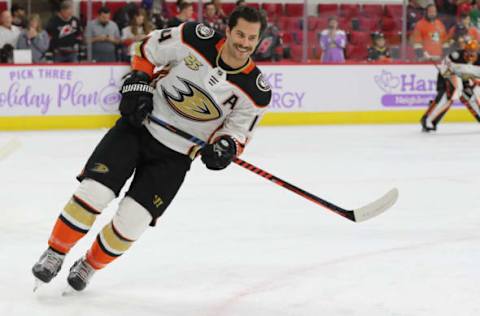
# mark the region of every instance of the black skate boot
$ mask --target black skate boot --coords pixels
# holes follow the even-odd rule
[[[41,282],[37,282],[34,288],[34,292],[38,288],[41,283],[48,283],[57,275],[60,270],[65,257],[66,256],[56,252],[52,249],[48,248],[41,256],[39,260],[35,264],[32,268],[32,272],[36,279]]]
[[[91,277],[92,277],[96,270],[87,262],[85,258],[81,258],[76,261],[70,269],[70,271],[67,280],[69,284],[74,290],[79,291],[84,290],[88,283]]]
[[[427,120],[426,122],[427,117],[425,114],[423,117],[422,115],[421,122],[422,128],[422,132],[426,132],[427,133],[431,131],[436,131],[436,124],[433,124],[433,122],[431,127],[427,125]]]

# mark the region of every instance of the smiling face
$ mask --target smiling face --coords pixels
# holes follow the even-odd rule
[[[223,60],[232,67],[236,67],[239,65],[243,65],[254,51],[260,39],[261,22],[249,22],[242,18],[239,18],[236,25],[231,29],[227,26],[226,34],[226,38],[224,50],[225,55]]]

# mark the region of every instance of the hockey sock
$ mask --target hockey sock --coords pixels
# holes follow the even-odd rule
[[[127,251],[134,241],[122,236],[117,230],[113,224],[113,222],[108,223],[98,235],[95,241],[87,253],[86,258],[87,262],[95,269],[98,270],[104,268],[108,264]]]
[[[87,233],[92,226],[97,216],[108,204],[115,196],[113,192],[107,187],[100,183],[90,179],[84,179],[59,216],[54,226],[49,239],[48,244],[52,249],[59,253],[65,254],[69,252],[72,247]]]
[[[87,262],[96,270],[101,269],[120,256],[128,250],[135,240],[139,238],[147,228],[152,219],[151,215],[143,206],[136,202],[133,198],[126,196],[120,204],[119,208],[111,222],[105,226],[99,234],[91,247],[88,251],[86,257]]]
[[[58,218],[51,233],[48,243],[51,248],[60,253],[66,254],[89,230],[93,224],[97,215],[101,213],[96,210],[74,195],[67,204]]]

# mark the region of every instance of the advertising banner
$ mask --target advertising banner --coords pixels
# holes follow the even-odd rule
[[[62,115],[96,115],[116,113],[120,98],[119,89],[121,85],[121,79],[129,70],[128,66],[29,66],[0,67],[0,77],[2,81],[0,88],[0,116],[39,116]]]
[[[436,96],[436,87],[437,71],[433,65],[416,65],[403,64],[399,65],[330,65],[265,66],[261,67],[272,88],[273,93],[270,110],[278,112],[309,112],[352,111],[369,111],[411,109],[416,109],[427,106],[429,101]]]

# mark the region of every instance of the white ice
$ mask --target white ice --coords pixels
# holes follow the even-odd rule
[[[324,315],[399,316],[480,315],[480,126],[476,124],[441,124],[437,134],[422,134],[416,125],[334,126],[260,128],[244,155],[244,159],[308,191],[345,208],[356,208],[374,200],[391,188],[398,187],[400,194],[397,204],[387,212],[364,223],[353,223],[252,173],[234,165],[222,172],[207,171],[200,161],[195,161],[185,183],[177,197],[154,229],[149,229],[126,254],[97,274],[84,292],[62,298],[68,268],[88,248],[98,231],[113,216],[117,203],[113,203],[99,218],[92,230],[71,252],[57,278],[34,293],[30,269],[45,248],[54,221],[78,184],[74,178],[105,131],[0,132],[0,147],[16,137],[23,145],[0,162],[0,316],[86,315],[239,316],[312,316]]]

